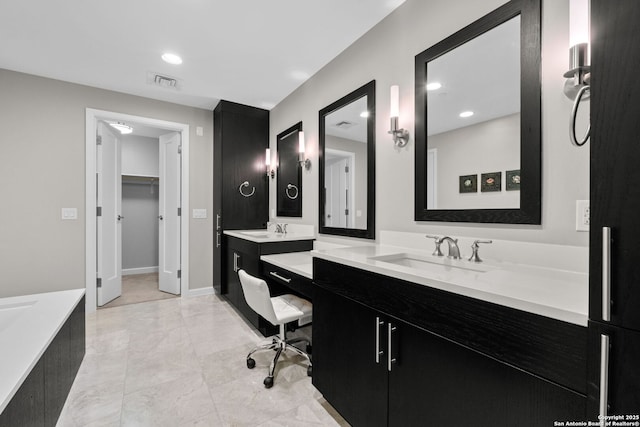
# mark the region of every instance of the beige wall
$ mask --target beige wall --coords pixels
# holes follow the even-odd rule
[[[190,208],[207,208],[209,219],[190,219],[189,250],[190,289],[212,286],[213,227],[212,214],[212,180],[213,116],[211,111],[183,106],[0,69],[0,126],[3,130],[0,142],[0,297],[85,287],[85,109],[90,108],[190,124]],[[64,206],[78,208],[78,220],[61,221],[61,210]],[[204,137],[195,136],[196,125],[204,128]]]
[[[568,67],[568,0],[546,0],[543,5],[542,72],[542,147],[542,226],[463,224],[414,221],[414,58],[417,54],[503,4],[505,0],[407,0],[405,3],[291,94],[271,111],[271,145],[274,150],[276,133],[299,121],[303,121],[312,169],[303,173],[303,217],[294,221],[318,225],[318,173],[317,169],[318,111],[324,107],[371,80],[376,79],[376,231],[391,230],[476,237],[588,246],[588,233],[575,232],[575,200],[589,198],[589,149],[572,147],[568,137],[568,119],[572,103],[563,95],[564,73]],[[395,149],[387,132],[389,127],[389,86],[400,84],[401,108],[400,126],[411,131],[411,140],[404,149]],[[271,188],[271,207],[275,202],[275,190]]]

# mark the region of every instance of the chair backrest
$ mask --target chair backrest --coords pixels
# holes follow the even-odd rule
[[[278,321],[272,304],[268,286],[266,282],[263,280],[250,275],[241,269],[237,272],[239,277],[247,304],[257,313],[274,325],[278,325]]]

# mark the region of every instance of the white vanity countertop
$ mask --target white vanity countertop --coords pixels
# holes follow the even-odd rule
[[[230,236],[258,243],[305,240],[312,240],[316,238],[314,233],[300,232],[294,231],[285,233],[285,234],[268,231],[265,229],[261,229],[257,230],[228,230],[224,231],[224,234]]]
[[[0,298],[0,412],[2,412],[29,374],[84,294],[84,289],[71,290],[4,298]]]
[[[588,313],[588,273],[503,262],[493,262],[488,260],[477,264],[464,260],[454,260],[432,256],[430,251],[419,250],[389,245],[371,245],[365,246],[311,251],[312,256],[380,274],[479,299],[587,327]],[[425,268],[406,266],[384,261],[384,257],[397,258],[408,255],[423,259],[427,263],[421,263]],[[432,261],[443,265],[430,266]],[[383,257],[383,259],[372,259],[372,257]]]
[[[261,260],[282,268],[309,279],[313,279],[312,256],[310,251],[305,251],[303,252],[296,252],[268,255],[264,255],[260,257]]]

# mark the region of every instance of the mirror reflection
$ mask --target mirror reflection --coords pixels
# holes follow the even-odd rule
[[[330,227],[361,229],[366,229],[367,208],[366,204],[367,164],[367,124],[368,116],[366,96],[325,116],[325,176],[324,180],[325,198],[325,226]]]
[[[302,130],[302,122],[300,122],[277,135],[277,177],[276,198],[277,216],[288,217],[302,217],[302,178],[301,167],[299,163],[299,134]]]
[[[320,233],[357,237],[374,238],[374,170],[375,82],[372,81],[320,111],[320,229]]]
[[[428,62],[426,87],[427,109],[427,168],[430,172],[427,177],[427,209],[437,209],[520,208],[520,76],[520,31],[521,19],[519,15]]]

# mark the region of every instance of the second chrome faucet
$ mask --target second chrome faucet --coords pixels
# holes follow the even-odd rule
[[[434,239],[435,245],[434,256],[444,256],[441,250],[441,244],[446,241],[448,244],[448,257],[454,259],[461,259],[460,250],[457,243],[459,239],[454,239],[448,236],[442,236],[426,235],[426,237]],[[482,261],[478,254],[479,244],[487,244],[492,243],[492,240],[475,240],[472,245],[472,253],[469,261],[478,263]]]

